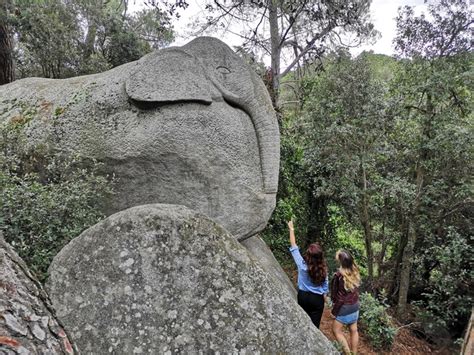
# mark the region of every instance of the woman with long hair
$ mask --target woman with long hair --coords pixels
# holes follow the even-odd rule
[[[325,299],[328,292],[328,270],[322,249],[320,245],[316,243],[309,245],[304,256],[301,255],[295,239],[293,221],[288,222],[291,247],[289,249],[297,266],[298,272],[298,295],[297,297],[298,303],[310,317],[314,325],[319,328],[321,319],[323,312]]]
[[[360,275],[359,270],[351,254],[345,250],[339,250],[336,254],[336,260],[340,266],[337,272],[335,273],[331,282],[331,297],[333,304],[331,315],[334,320],[332,329],[335,337],[342,346],[345,354],[356,354],[359,340],[357,324],[359,313],[359,293],[358,288],[360,285]],[[350,347],[344,335],[343,330],[344,325],[349,326],[350,336]]]

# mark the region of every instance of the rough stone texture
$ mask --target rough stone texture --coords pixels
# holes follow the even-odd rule
[[[260,264],[269,275],[274,278],[276,282],[278,282],[288,291],[290,295],[296,299],[297,295],[296,289],[293,284],[284,271],[279,263],[274,256],[270,249],[264,241],[257,235],[240,242]]]
[[[179,353],[211,352],[230,353],[301,353],[324,354],[336,353],[331,344],[319,331],[280,283],[276,283],[237,241],[221,227],[203,216],[183,206],[161,205],[145,205],[131,208],[113,215],[87,230],[68,244],[55,258],[50,268],[50,277],[47,288],[58,316],[64,323],[81,352],[94,354]]]
[[[50,301],[39,283],[28,270],[26,265],[0,235],[0,354],[72,354],[76,353],[65,332],[52,314]]]
[[[104,162],[106,173],[114,173],[117,178],[117,193],[112,198],[105,213],[111,214],[132,206],[153,203],[167,203],[184,205],[211,217],[222,225],[240,240],[255,234],[264,228],[274,208],[277,188],[279,163],[279,137],[278,126],[268,93],[262,81],[226,44],[214,38],[201,37],[182,47],[170,48],[151,53],[139,60],[99,74],[61,80],[28,78],[0,87],[0,124],[12,124],[23,127],[31,147],[41,145],[42,149],[58,149],[66,153],[75,153]]]

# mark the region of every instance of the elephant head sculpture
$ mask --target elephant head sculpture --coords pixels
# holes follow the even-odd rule
[[[263,182],[263,188],[266,193],[277,193],[278,171],[275,167],[279,161],[279,133],[272,106],[266,89],[261,79],[226,45],[220,40],[210,37],[200,37],[178,49],[174,48],[160,51],[158,55],[153,55],[143,58],[126,83],[126,88],[128,96],[137,103],[158,104],[164,103],[194,101],[206,104],[222,100],[241,109],[247,113],[252,121],[257,135]],[[155,68],[151,73],[143,69],[151,67]]]
[[[279,137],[278,126],[268,93],[262,81],[226,44],[215,38],[200,37],[181,47],[173,47],[153,52],[136,61],[100,74],[61,80],[29,78],[0,87],[0,121],[9,122],[18,112],[20,103],[36,107],[36,117],[24,127],[31,144],[46,143],[65,152],[73,152],[105,162],[106,172],[115,174],[117,192],[110,200],[106,213],[110,214],[133,206],[151,203],[181,204],[198,211],[216,220],[240,240],[247,238],[264,228],[275,206],[279,165]]]

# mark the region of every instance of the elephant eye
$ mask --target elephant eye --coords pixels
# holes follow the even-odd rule
[[[226,68],[228,67],[222,66],[218,66],[215,70],[221,74],[229,74],[231,73],[230,69]]]

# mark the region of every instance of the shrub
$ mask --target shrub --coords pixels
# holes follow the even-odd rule
[[[301,162],[301,150],[293,138],[282,138],[281,147],[281,161],[279,187],[276,208],[266,228],[262,233],[262,237],[269,246],[277,259],[282,265],[293,265],[292,257],[288,250],[289,245],[287,221],[293,219],[296,227],[295,232],[298,245],[304,249],[306,245],[305,239],[308,229],[308,225],[309,213],[306,201],[307,189],[301,178],[302,171]]]
[[[413,302],[417,319],[421,324],[424,334],[432,342],[442,345],[450,340],[461,336],[469,320],[471,313],[474,296],[473,288],[474,282],[472,267],[472,255],[474,249],[468,235],[463,235],[452,227],[448,227],[448,232],[442,244],[433,244],[419,255],[421,261],[431,261],[433,266],[428,278],[429,285],[422,294],[423,298]]]
[[[342,209],[333,204],[328,206],[329,214],[329,222],[333,227],[335,231],[335,237],[333,243],[326,250],[326,258],[330,270],[336,270],[339,268],[339,264],[335,260],[335,254],[340,248],[348,251],[351,253],[360,269],[361,276],[367,276],[366,261],[367,259],[365,254],[364,237],[358,229],[351,225]]]
[[[383,301],[378,300],[368,293],[362,293],[360,296],[360,325],[365,334],[375,349],[388,349],[392,346],[396,333],[396,329],[393,325],[391,318],[386,311],[388,307]]]
[[[33,273],[43,282],[47,276],[47,269],[53,258],[61,248],[85,229],[102,219],[101,207],[107,197],[112,191],[112,186],[106,177],[99,175],[100,164],[94,161],[84,164],[84,160],[77,156],[64,157],[58,154],[42,153],[40,147],[26,150],[21,131],[10,127],[2,127],[2,139],[0,146],[0,228],[3,232],[5,239],[9,242],[28,265]]]
[[[318,242],[326,248],[334,239],[334,234],[327,221],[326,201],[322,198],[316,198],[312,191],[312,181],[303,162],[303,145],[300,141],[298,130],[294,127],[293,123],[297,119],[297,115],[286,113],[283,121],[281,145],[281,152],[279,185],[276,208],[265,230],[260,234],[269,246],[277,259],[283,266],[294,265],[291,255],[288,250],[289,245],[287,221],[291,219],[295,222],[295,232],[297,243],[303,252],[310,243]]]

